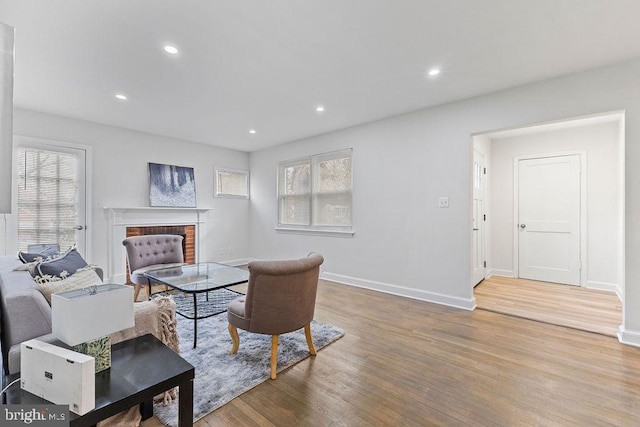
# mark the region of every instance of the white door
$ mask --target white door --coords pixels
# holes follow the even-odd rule
[[[581,186],[580,171],[580,155],[575,155],[518,160],[518,226],[519,277],[524,278],[580,286],[580,190]]]
[[[486,219],[485,210],[486,188],[486,160],[484,155],[476,150],[474,150],[473,161],[473,192],[472,241],[472,285],[476,285],[483,280],[486,276],[485,235],[485,223]]]
[[[43,243],[58,243],[62,252],[75,244],[80,253],[86,256],[86,150],[50,145],[39,144],[28,138],[16,136],[17,147],[15,151],[16,155],[17,213],[18,233],[17,240],[19,250],[26,250],[28,245]]]

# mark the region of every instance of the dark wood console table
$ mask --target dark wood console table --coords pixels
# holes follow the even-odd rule
[[[70,412],[70,426],[91,426],[111,416],[140,404],[142,413],[148,416],[152,415],[152,401],[153,397],[174,387],[179,387],[178,403],[179,407],[179,426],[193,426],[193,382],[195,371],[193,366],[153,336],[149,334],[113,345],[112,350],[112,368],[96,374],[95,409],[82,416]],[[17,383],[7,390],[6,404],[44,404],[50,403],[39,397],[20,389]],[[16,374],[7,378],[7,384],[20,375]]]

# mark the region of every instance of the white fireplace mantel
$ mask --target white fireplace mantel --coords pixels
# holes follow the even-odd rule
[[[124,283],[126,279],[126,251],[121,242],[126,238],[126,228],[138,226],[183,225],[195,225],[195,246],[196,262],[199,262],[200,246],[200,226],[205,223],[210,209],[166,207],[103,207],[108,216],[108,262],[105,280],[114,283]]]

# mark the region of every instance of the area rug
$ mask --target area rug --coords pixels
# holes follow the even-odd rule
[[[223,313],[198,321],[198,331],[197,348],[193,350],[193,321],[177,315],[181,356],[191,363],[195,368],[194,395],[194,422],[257,385],[269,379],[270,373],[270,356],[271,336],[249,333],[238,329],[240,340],[240,348],[236,355],[229,354],[232,344],[227,328],[227,313]],[[281,335],[279,340],[278,373],[310,356],[303,329],[295,332]],[[344,331],[336,327],[313,321],[311,326],[315,346],[317,350],[344,336]],[[178,412],[178,402],[174,401],[166,407],[156,403],[154,413],[164,425],[177,426]]]

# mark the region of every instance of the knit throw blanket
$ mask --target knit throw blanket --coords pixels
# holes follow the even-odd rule
[[[135,326],[111,335],[111,340],[113,344],[150,333],[174,351],[179,354],[179,338],[177,332],[177,322],[175,312],[175,302],[171,296],[157,296],[149,301],[134,303],[135,315]],[[139,426],[141,421],[139,404],[127,410],[115,415],[99,423],[101,427],[109,426],[130,427]],[[161,402],[166,405],[176,398],[178,391],[174,388],[161,394],[154,399],[156,403]]]

